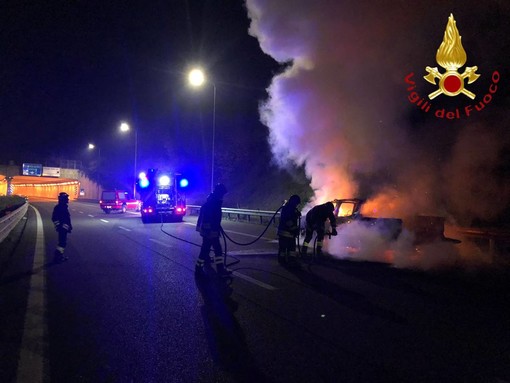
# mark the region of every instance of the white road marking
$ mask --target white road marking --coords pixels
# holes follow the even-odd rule
[[[89,217],[94,218],[95,216],[91,214],[88,214]]]
[[[237,232],[236,231],[224,230],[224,231],[228,233],[240,235],[249,237],[253,238],[257,238],[260,236],[245,233]],[[260,238],[267,241],[272,241],[274,240],[269,238],[263,237]],[[183,224],[194,226],[196,226],[196,224],[186,222]]]
[[[100,221],[107,223],[110,221],[104,219],[100,219]]]
[[[45,377],[44,370],[44,366],[50,363],[46,361],[45,354],[49,348],[47,335],[45,296],[46,291],[45,260],[45,252],[44,235],[42,221],[39,211],[34,206],[30,205],[35,210],[37,228],[35,250],[32,271],[33,273],[30,279],[30,286],[24,323],[16,380],[16,383],[43,382]],[[45,376],[50,376],[47,372]]]
[[[123,227],[124,226],[118,226],[119,228],[125,231],[126,231],[130,232],[131,230],[131,229]]]
[[[83,214],[83,211],[79,211],[80,214]]]
[[[240,278],[252,283],[253,283],[268,290],[276,290],[276,288],[270,285],[260,281],[256,279],[240,273],[235,271],[233,271],[233,275]]]
[[[164,242],[151,238],[149,238],[149,240],[158,244],[165,247],[169,248],[173,248],[174,246]]]
[[[255,284],[261,287],[272,291],[277,289],[277,288],[256,279],[240,273],[234,270],[232,274],[251,283]],[[172,248],[175,247],[169,244],[152,238],[149,238],[149,240],[167,248]],[[229,252],[229,254],[233,254],[236,252]],[[270,254],[275,254],[274,250],[273,252],[269,253]],[[253,251],[249,252],[253,254]],[[258,251],[257,254],[261,254]]]
[[[255,250],[252,249],[248,250],[229,251],[228,254],[229,255],[235,256],[238,255],[277,255],[277,249],[271,250]]]

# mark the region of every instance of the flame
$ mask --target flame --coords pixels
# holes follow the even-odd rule
[[[453,14],[450,14],[442,43],[437,51],[436,58],[437,63],[447,70],[456,70],[464,65],[467,59],[466,53],[461,42],[461,37],[456,26],[456,22],[454,19]]]
[[[347,217],[352,215],[354,210],[354,203],[350,203],[344,202],[340,207],[339,211],[338,212],[338,217]]]
[[[397,195],[389,192],[382,192],[377,195],[366,201],[361,210],[361,214],[367,216],[379,218],[384,217],[392,217],[399,216],[399,212],[402,216],[403,208],[398,205],[400,200]]]

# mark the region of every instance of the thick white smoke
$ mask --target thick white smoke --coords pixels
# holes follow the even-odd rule
[[[503,138],[486,126],[466,120],[463,126],[426,115],[425,122],[413,124],[410,117],[417,107],[408,102],[404,77],[412,70],[419,72],[414,78],[423,77],[425,65],[432,65],[450,12],[470,9],[463,20],[471,20],[484,12],[509,12],[496,2],[474,3],[466,9],[466,1],[436,1],[421,4],[397,1],[267,0],[246,0],[248,15],[251,20],[250,33],[257,38],[263,51],[285,66],[282,72],[275,76],[268,90],[269,98],[261,108],[261,121],[269,127],[271,147],[276,161],[283,166],[290,164],[304,165],[315,195],[309,206],[338,198],[369,197],[369,214],[375,216],[404,218],[417,214],[440,215],[467,225],[474,218],[491,218],[506,205],[491,210],[488,202],[476,203],[476,196],[469,192],[475,188],[481,189],[479,195],[510,200],[510,190],[507,185],[491,178],[493,170],[499,166],[501,150],[510,142],[507,132]],[[438,265],[463,258],[458,247],[442,243],[421,251],[427,253],[427,257],[419,256],[412,245],[412,233],[401,237],[391,258],[371,232],[361,233],[352,226],[365,240],[364,259],[376,259],[407,267],[433,268],[430,262]],[[345,234],[329,242],[330,252],[345,254]],[[472,46],[479,47],[484,45],[471,40]],[[490,76],[489,68],[485,67],[485,76]],[[478,141],[480,133],[487,135]],[[434,40],[429,39],[435,31]]]

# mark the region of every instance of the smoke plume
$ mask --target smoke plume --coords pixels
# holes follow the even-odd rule
[[[504,102],[494,102],[476,115],[452,121],[421,110],[411,102],[405,76],[412,72],[414,81],[424,83],[425,67],[437,65],[434,57],[441,42],[449,13],[454,12],[470,64],[470,50],[476,50],[482,77],[475,89],[482,97],[489,87],[492,71],[501,67],[494,44],[488,49],[489,39],[498,35],[501,47],[508,46],[508,28],[502,18],[495,19],[494,15],[510,15],[509,8],[496,1],[480,3],[462,1],[421,3],[396,1],[268,0],[245,0],[251,24],[249,32],[258,39],[262,50],[282,64],[282,71],[274,77],[268,90],[269,96],[260,109],[262,122],[269,128],[269,138],[274,158],[281,166],[303,165],[315,194],[308,207],[337,198],[368,197],[367,211],[370,216],[406,218],[418,214],[446,216],[450,222],[467,226],[475,219],[492,219],[509,206],[506,202],[495,207],[488,199],[497,197],[499,201],[510,201],[510,189],[501,172],[503,156],[510,143],[506,120],[496,117]],[[404,234],[391,255],[377,253],[384,246],[372,241],[371,233],[363,233],[366,242],[364,259],[374,258],[405,267],[434,268],[406,255],[420,258],[412,245],[412,233]],[[426,253],[455,254],[449,258],[462,259],[459,249],[443,244]],[[451,110],[458,106],[443,96],[435,102],[434,110],[442,104]],[[478,33],[485,14],[493,22],[485,35]],[[340,236],[329,242],[330,253],[342,246]],[[424,85],[416,89],[424,99],[433,88]],[[507,95],[500,90],[492,96],[501,100]],[[498,120],[498,128],[489,122]]]

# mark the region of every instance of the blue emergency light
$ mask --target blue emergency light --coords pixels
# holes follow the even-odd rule
[[[148,187],[150,183],[148,178],[147,177],[146,173],[142,172],[139,175],[139,180],[138,185],[139,183],[140,188],[146,188]]]
[[[179,185],[181,188],[185,188],[189,185],[189,181],[185,178],[181,178],[179,181]]]

